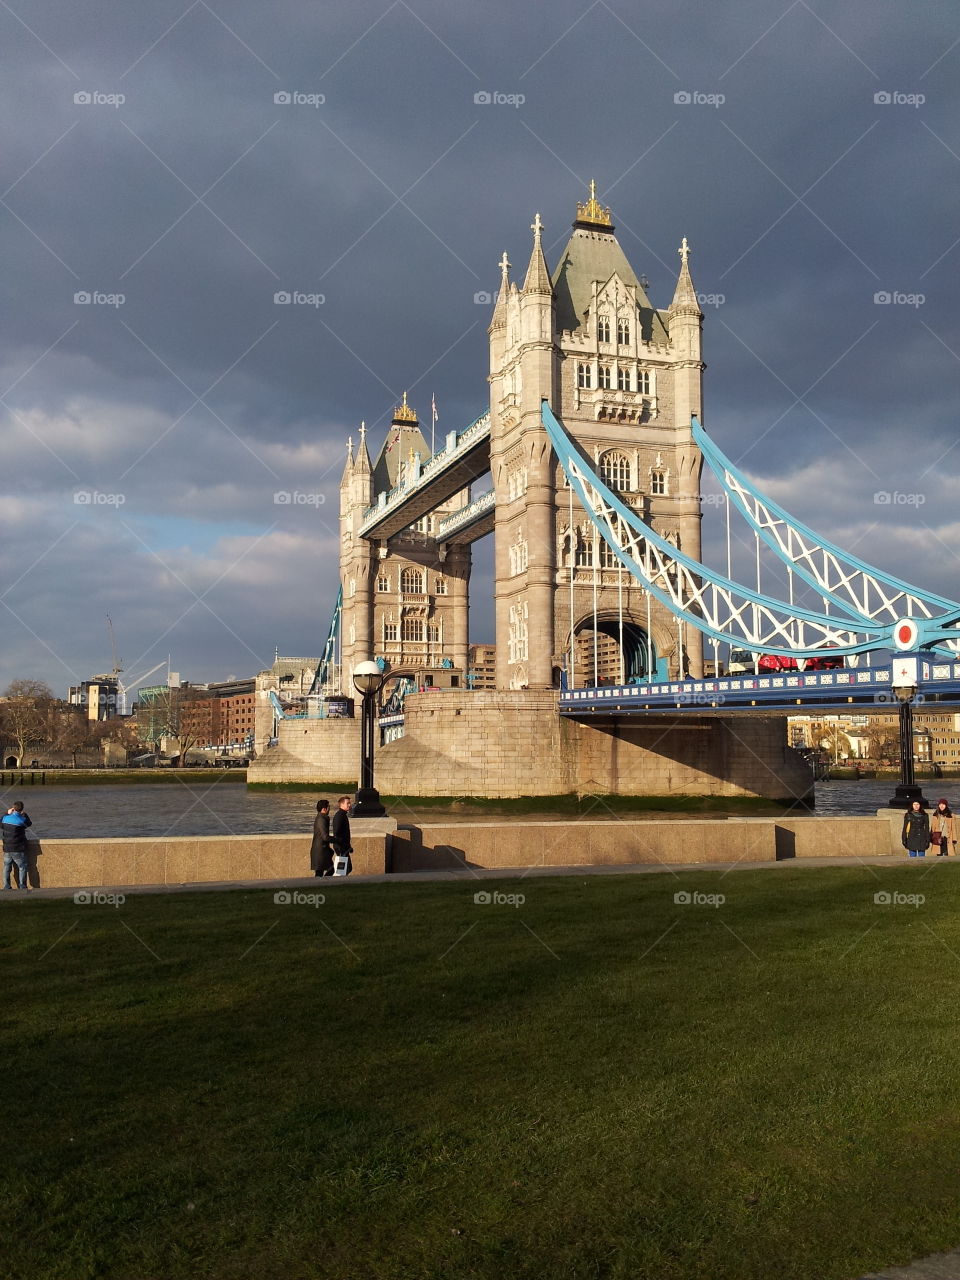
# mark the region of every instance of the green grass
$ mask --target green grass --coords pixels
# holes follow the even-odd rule
[[[119,909],[48,900],[4,903],[0,918],[4,999],[0,1040],[6,1086],[0,1205],[4,1280],[205,1280],[360,1280],[839,1280],[960,1243],[960,1046],[960,869],[930,862],[915,866],[500,881],[326,886],[325,906],[275,906],[271,891],[130,897]],[[526,894],[523,906],[474,904],[476,888]],[[926,894],[922,907],[874,905],[877,890]],[[718,908],[673,903],[678,889],[727,895]]]

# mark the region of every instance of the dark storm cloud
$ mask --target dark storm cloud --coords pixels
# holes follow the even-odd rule
[[[695,285],[705,297],[706,423],[724,449],[806,521],[906,575],[929,581],[931,559],[942,590],[960,594],[960,568],[948,548],[958,464],[955,406],[960,340],[953,303],[960,145],[955,107],[960,19],[947,4],[716,3],[705,10],[665,3],[459,8],[437,4],[328,5],[54,4],[0,9],[9,72],[0,91],[6,121],[0,301],[6,325],[0,363],[5,454],[16,475],[16,511],[7,506],[9,602],[15,600],[0,682],[28,673],[68,682],[37,636],[80,674],[106,665],[102,613],[110,611],[130,651],[174,650],[174,666],[198,679],[247,670],[280,649],[319,651],[336,587],[336,489],[347,437],[365,417],[375,438],[404,388],[425,419],[435,391],[445,432],[484,407],[488,311],[473,295],[494,289],[504,247],[520,276],[529,252],[531,215],[541,210],[554,263],[587,180],[595,176],[626,253],[664,308],[673,293],[680,236],[690,238]],[[75,534],[76,492],[123,493],[122,507],[85,513]],[[875,503],[874,494],[897,489],[930,497],[922,507]],[[490,638],[490,608],[474,593],[475,638]],[[275,493],[322,494],[314,506],[275,503]],[[315,305],[274,304],[283,292],[323,296]],[[74,302],[81,293],[124,296],[122,304]],[[524,101],[476,103],[478,92]],[[474,583],[490,582],[482,550]]]

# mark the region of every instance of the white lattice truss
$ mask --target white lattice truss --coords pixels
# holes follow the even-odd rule
[[[912,586],[828,542],[757,490],[711,441],[695,418],[692,435],[727,495],[754,530],[791,570],[815,588],[824,600],[847,613],[852,612],[865,623],[892,625],[902,617],[930,620],[952,648],[960,647],[960,641],[950,637],[960,619],[960,605],[954,601]]]
[[[605,484],[544,402],[542,408],[542,421],[568,479],[597,530],[631,574],[677,616],[713,638],[756,651],[800,657],[813,655],[828,649],[837,656],[870,651],[890,643],[892,615],[871,617],[860,606],[862,595],[852,602],[818,584],[814,572],[803,562],[802,575],[818,592],[824,604],[823,614],[755,592],[727,578],[687,556],[655,532]],[[843,554],[777,511],[797,534],[808,536],[807,549],[816,564],[816,548],[838,567],[828,582],[837,589],[844,574],[855,591],[853,571],[843,570]],[[777,553],[792,567],[791,553],[803,556],[799,543]],[[896,586],[911,598],[921,596],[929,604],[932,598],[897,582]],[[859,572],[869,574],[869,567],[858,565]],[[888,606],[897,598],[890,592]],[[876,573],[878,583],[886,576]]]

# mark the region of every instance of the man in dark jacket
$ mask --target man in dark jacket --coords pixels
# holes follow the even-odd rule
[[[17,868],[20,889],[26,892],[29,888],[28,873],[28,845],[26,837],[26,829],[32,825],[31,819],[24,812],[23,802],[18,801],[9,807],[4,817],[0,821],[2,830],[4,890],[11,890],[11,868],[14,864]]]
[[[332,820],[331,829],[332,838],[335,849],[338,854],[347,857],[347,865],[346,874],[349,874],[352,868],[349,856],[352,851],[349,818],[349,811],[351,802],[349,796],[342,796],[338,801],[338,806]]]

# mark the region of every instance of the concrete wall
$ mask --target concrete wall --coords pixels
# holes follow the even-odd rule
[[[903,852],[899,840],[901,814],[892,823],[886,815],[843,818],[738,818],[707,820],[614,820],[572,819],[566,822],[471,823],[430,824],[419,827],[402,826],[393,836],[390,870],[396,872],[436,869],[496,868],[537,866],[765,862],[781,859],[823,856],[872,857]]]
[[[823,856],[868,857],[902,853],[899,837],[903,814],[883,812],[873,817],[736,818],[709,820],[616,820],[572,819],[560,822],[444,823],[402,827],[391,836],[384,832],[360,836],[354,829],[354,875],[427,870],[587,865],[637,865],[754,862]],[[30,842],[41,853],[31,858],[31,882],[34,887],[83,887],[290,879],[309,876],[309,834],[141,839],[79,839]]]
[[[266,748],[248,767],[247,782],[346,782],[357,779],[359,770],[360,740],[360,714],[356,718],[288,719],[279,722],[278,745]]]
[[[180,884],[255,879],[270,880],[311,876],[309,863],[310,835],[267,835],[121,839],[79,839],[31,841],[32,851],[30,877],[33,887],[83,887],[158,884]],[[352,835],[354,874],[378,874],[386,869],[387,836],[383,834],[364,836]]]
[[[499,797],[578,794],[760,796],[775,799],[801,799],[812,792],[813,780],[807,763],[786,745],[785,723],[781,717],[691,717],[665,714],[648,717],[574,721],[558,716],[556,691],[486,691],[448,690],[411,695],[405,702],[405,736],[376,750],[376,784],[386,795]],[[341,782],[356,776],[359,757],[359,719],[282,721],[278,746],[269,749],[248,769],[249,782]]]

